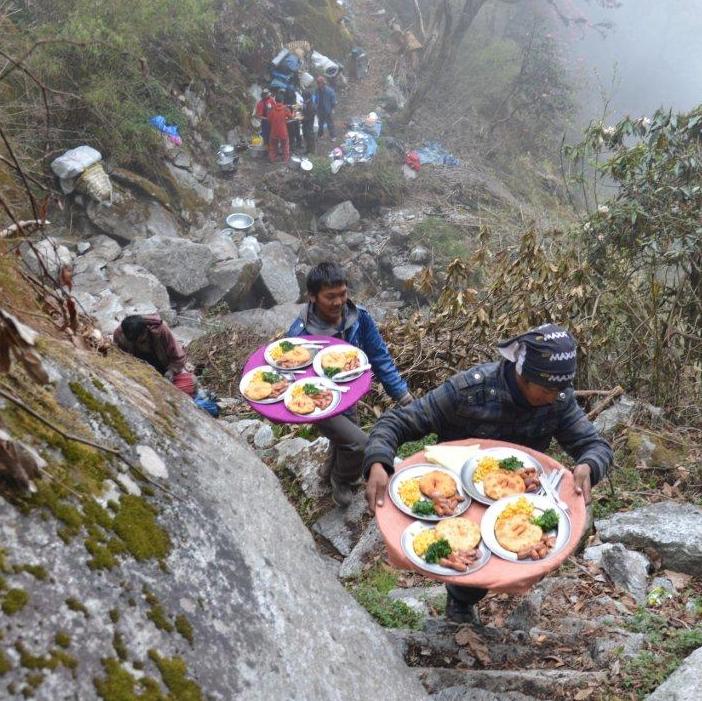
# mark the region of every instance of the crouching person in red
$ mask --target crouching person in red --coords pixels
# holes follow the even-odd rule
[[[122,350],[146,362],[171,381],[176,387],[190,396],[194,396],[196,389],[195,377],[185,370],[186,353],[166,323],[162,321],[158,314],[152,315],[132,315],[125,317],[113,334],[114,343]]]

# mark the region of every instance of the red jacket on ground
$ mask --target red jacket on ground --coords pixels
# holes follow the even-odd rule
[[[288,140],[287,122],[292,116],[292,112],[286,105],[276,102],[268,117],[270,126],[270,139]]]

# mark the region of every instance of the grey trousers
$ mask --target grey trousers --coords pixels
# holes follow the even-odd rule
[[[368,439],[368,435],[358,426],[358,414],[354,406],[342,414],[319,422],[316,425],[321,434],[328,438],[330,442],[330,454],[326,466],[328,473],[340,483],[352,483],[361,477],[363,456]]]

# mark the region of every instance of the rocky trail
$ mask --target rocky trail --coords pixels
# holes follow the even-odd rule
[[[690,686],[690,668],[695,669],[694,655],[657,695],[648,696],[675,661],[702,645],[702,581],[700,575],[702,564],[702,508],[665,500],[637,510],[597,520],[595,534],[586,538],[579,553],[523,596],[490,593],[479,605],[483,626],[458,625],[444,620],[445,588],[417,573],[393,570],[386,562],[382,540],[375,524],[367,515],[362,488],[348,511],[338,509],[330,502],[328,487],[317,473],[326,453],[327,440],[290,437],[277,442],[266,423],[231,416],[227,419],[281,478],[293,503],[307,522],[328,565],[367,606],[367,586],[376,586],[376,598],[368,610],[387,627],[390,639],[432,698],[444,701],[475,698],[487,701],[547,699],[694,699],[701,689],[698,674]],[[599,418],[600,427],[611,430],[621,416],[621,407],[615,406]]]

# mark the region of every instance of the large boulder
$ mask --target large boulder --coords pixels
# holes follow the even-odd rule
[[[198,302],[204,306],[212,306],[222,301],[226,302],[231,309],[236,309],[249,292],[261,271],[262,263],[260,259],[229,259],[216,262],[208,272],[209,285],[198,293]]]
[[[299,298],[299,289],[295,271],[296,255],[292,250],[278,241],[263,245],[261,253],[262,266],[260,272],[260,279],[263,286],[275,305],[280,304],[297,302]]]
[[[206,235],[202,243],[208,246],[217,262],[239,258],[238,246],[235,238],[236,234],[233,230],[227,228],[213,231]]]
[[[97,229],[117,240],[126,243],[151,236],[161,236],[174,237],[179,236],[182,232],[181,226],[176,218],[158,202],[136,197],[129,193],[117,191],[114,196],[112,206],[106,206],[93,201],[89,202],[86,208],[87,217]]]
[[[104,333],[111,334],[124,316],[132,314],[147,314],[158,313],[166,322],[171,322],[175,316],[171,309],[168,293],[164,285],[147,270],[139,266],[122,262],[108,263],[96,258],[74,274],[74,283],[73,292],[77,300],[86,312],[94,317]],[[84,258],[89,258],[89,254],[78,259],[78,264],[82,266]]]
[[[8,590],[19,590],[22,602],[2,606],[2,688],[18,699],[27,685],[28,659],[42,668],[30,688],[35,699],[159,698],[263,701],[334,699],[340,701],[377,698],[389,701],[421,700],[427,697],[415,676],[391,647],[384,632],[332,575],[272,471],[223,423],[213,420],[187,397],[132,359],[118,354],[107,364],[96,354],[71,357],[76,351],[67,343],[55,339],[46,347],[62,386],[75,383],[111,408],[108,422],[76,400],[69,416],[51,418],[100,444],[118,445],[119,436],[109,425],[118,416],[140,443],[141,470],[168,493],[123,494],[113,488],[108,511],[97,510],[89,496],[73,497],[62,486],[84,468],[92,481],[119,467],[110,463],[91,465],[72,464],[62,475],[62,485],[46,480],[41,493],[57,497],[52,511],[38,502],[28,511],[0,496],[0,539],[3,551],[3,604]],[[31,439],[58,462],[64,458],[38,434]],[[254,507],[265,498],[265,508]]]
[[[210,180],[205,177],[200,170],[196,173],[186,170],[166,161],[165,164],[170,174],[181,189],[192,195],[203,204],[210,204],[214,198],[214,191],[210,185]],[[183,198],[181,195],[181,199],[187,200],[189,197]]]
[[[344,231],[356,225],[360,220],[360,214],[353,205],[351,201],[347,200],[335,206],[323,214],[319,221],[319,225],[324,228],[334,231]]]
[[[222,317],[222,321],[246,328],[266,336],[273,337],[280,334],[285,334],[292,323],[299,314],[302,305],[288,303],[275,306],[269,309],[258,308],[235,312]]]
[[[596,521],[595,525],[600,538],[604,542],[621,543],[629,547],[641,550],[650,547],[656,550],[662,557],[662,563],[665,568],[697,576],[702,575],[702,508],[692,505],[668,501],[649,505],[632,511],[618,513],[608,519]]]
[[[631,593],[636,602],[641,605],[645,604],[647,596],[647,578],[650,562],[644,555],[638,552],[627,550],[621,543],[617,543],[602,552],[601,566],[610,577],[614,583],[619,585]]]
[[[702,647],[696,650],[686,658],[680,667],[661,685],[651,694],[644,701],[698,701],[702,696]]]
[[[46,272],[55,280],[63,266],[70,267],[74,260],[75,256],[68,248],[53,237],[48,237],[30,245],[26,242],[19,247],[23,260],[29,269],[36,275],[40,277]]]
[[[209,285],[208,273],[215,261],[214,255],[208,246],[179,238],[154,236],[150,238],[136,242],[129,247],[129,253],[136,263],[147,269],[161,281],[165,286],[181,296],[191,296]]]

